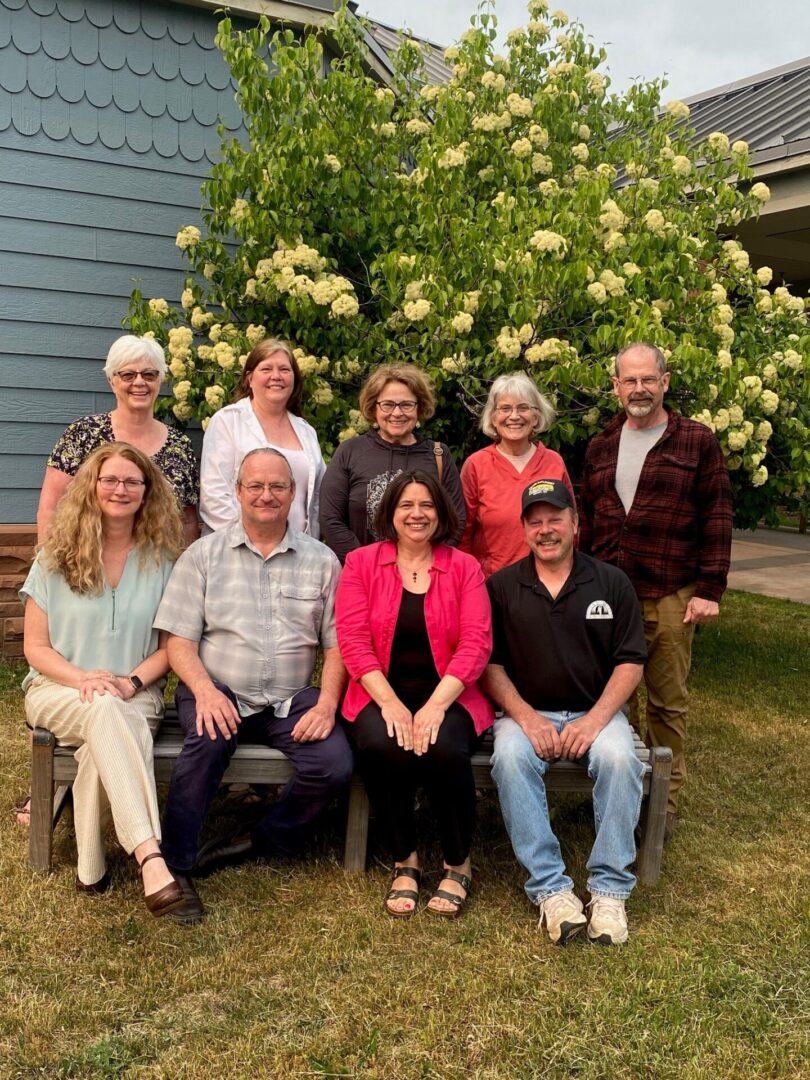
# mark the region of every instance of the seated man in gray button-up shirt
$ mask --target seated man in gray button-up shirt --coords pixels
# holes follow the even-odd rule
[[[176,922],[196,922],[203,916],[202,905],[188,877],[189,871],[205,872],[255,855],[299,853],[309,825],[319,812],[348,782],[352,769],[351,753],[342,728],[334,723],[346,675],[335,641],[334,599],[341,564],[326,546],[286,524],[295,489],[290,465],[280,452],[265,447],[245,455],[236,482],[242,520],[198,540],[177,560],[154,624],[169,633],[169,659],[181,682],[175,695],[179,718],[186,739],[173,770],[163,830],[162,853],[186,893],[187,903],[173,914]],[[240,738],[281,749],[295,765],[295,775],[266,814],[253,829],[214,846],[198,861],[199,837],[216,790]],[[325,653],[320,691],[309,685],[320,645]]]

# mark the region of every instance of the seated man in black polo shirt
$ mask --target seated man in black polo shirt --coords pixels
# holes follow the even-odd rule
[[[587,925],[590,940],[606,944],[625,943],[628,935],[624,904],[637,880],[629,869],[636,856],[634,834],[641,805],[643,767],[635,756],[631,729],[621,709],[641,679],[647,650],[637,597],[629,580],[621,570],[573,550],[579,520],[567,486],[558,480],[539,480],[523,492],[521,517],[530,555],[490,577],[488,587],[492,604],[494,648],[484,679],[486,690],[506,714],[495,722],[493,772],[507,829],[517,858],[529,874],[525,888],[553,942],[563,944]],[[559,758],[584,761],[592,778],[596,836],[588,863],[589,919],[566,873],[559,844],[550,827],[544,780],[550,763]]]

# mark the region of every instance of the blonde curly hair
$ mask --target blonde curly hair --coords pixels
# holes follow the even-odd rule
[[[102,555],[104,543],[102,511],[97,498],[96,488],[101,466],[112,457],[118,456],[135,465],[145,480],[144,496],[133,521],[133,542],[139,556],[139,566],[143,570],[150,558],[159,564],[162,552],[174,560],[183,548],[182,524],[176,497],[170,485],[153,461],[128,443],[117,442],[103,445],[86,458],[58,505],[51,529],[40,550],[46,568],[61,575],[73,591],[80,594],[102,595],[105,585]]]

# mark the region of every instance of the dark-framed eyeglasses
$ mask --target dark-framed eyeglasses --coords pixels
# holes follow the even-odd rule
[[[389,415],[393,413],[398,409],[405,415],[410,415],[414,413],[418,406],[418,402],[414,400],[395,401],[389,400],[377,400],[376,405],[384,415]]]
[[[113,491],[122,483],[124,487],[128,492],[135,492],[140,488],[146,486],[146,481],[141,479],[129,478],[120,478],[113,476],[106,475],[104,476],[99,476],[97,482],[104,490]]]

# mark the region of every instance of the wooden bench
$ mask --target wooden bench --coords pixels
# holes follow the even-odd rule
[[[46,729],[36,728],[32,740],[31,813],[29,848],[29,861],[33,869],[47,872],[51,866],[54,828],[60,816],[77,771],[73,747],[57,746],[54,736]],[[668,749],[649,750],[636,736],[636,754],[645,766],[643,782],[646,802],[636,871],[640,882],[654,885],[660,873],[672,752]],[[262,785],[284,785],[292,775],[291,763],[281,752],[253,744],[242,744],[237,749],[225,773],[223,782]],[[356,774],[351,780],[344,850],[344,868],[348,873],[365,870],[370,808],[363,784]],[[182,736],[175,712],[169,709],[155,741],[154,750],[155,777],[158,783],[167,783],[182,745]],[[592,785],[584,766],[560,760],[553,765],[546,777],[547,790],[553,792],[590,793]],[[472,760],[476,786],[480,789],[494,788],[486,745]]]

